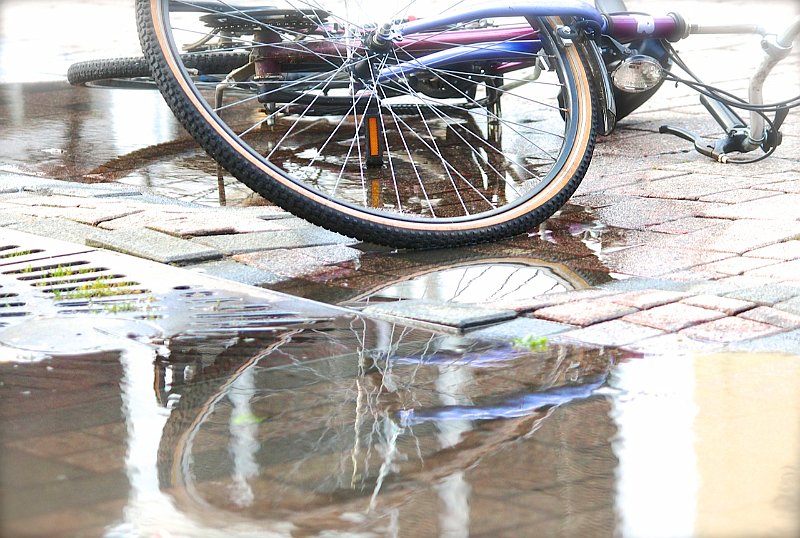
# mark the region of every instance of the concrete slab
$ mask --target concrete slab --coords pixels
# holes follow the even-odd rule
[[[168,235],[142,228],[129,230],[113,230],[86,239],[86,245],[112,250],[166,264],[185,264],[193,262],[200,262],[222,258],[222,253],[218,250],[178,239]]]

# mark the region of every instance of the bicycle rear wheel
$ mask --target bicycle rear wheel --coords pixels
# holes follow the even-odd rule
[[[67,70],[67,80],[72,85],[83,85],[91,83],[101,83],[108,80],[117,79],[150,78],[151,74],[148,62],[144,57],[124,57],[84,61],[73,64]],[[233,51],[225,53],[221,52],[182,54],[181,61],[185,68],[193,70],[203,75],[226,74],[235,69],[244,65],[248,62],[248,53],[243,51]]]
[[[529,231],[560,208],[577,187],[588,166],[595,140],[596,108],[585,62],[579,47],[558,47],[551,35],[559,19],[471,21],[435,31],[436,42],[450,47],[461,31],[476,28],[502,31],[528,24],[530,39],[542,41],[541,51],[515,62],[491,60],[459,62],[458,58],[387,81],[376,81],[375,73],[409,58],[395,50],[370,63],[358,47],[372,27],[364,21],[381,22],[426,13],[413,10],[431,3],[397,2],[397,12],[390,2],[370,3],[355,9],[345,0],[330,7],[318,3],[251,9],[216,1],[137,0],[137,19],[143,50],[159,88],[179,120],[213,158],[242,182],[272,202],[313,223],[361,240],[402,248],[428,248],[461,245],[503,238]],[[207,53],[249,50],[253,59],[278,50],[282,54],[264,75],[264,60],[238,72],[217,91],[196,82],[180,59],[183,45],[199,40]]]

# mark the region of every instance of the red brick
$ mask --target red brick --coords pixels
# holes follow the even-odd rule
[[[586,326],[618,318],[636,311],[635,308],[601,300],[585,300],[547,307],[535,311],[533,315],[539,318],[575,325]]]
[[[619,294],[608,299],[613,302],[642,309],[652,308],[653,307],[675,302],[687,297],[689,294],[671,291],[655,290],[643,290]]]
[[[721,319],[690,327],[681,331],[680,334],[696,339],[719,342],[731,342],[759,337],[779,332],[783,330],[775,326],[736,317],[726,317]]]
[[[558,334],[554,339],[560,341],[574,341],[603,346],[625,346],[649,338],[665,334],[659,330],[627,322],[623,320],[613,320],[588,327]]]
[[[800,316],[765,306],[761,306],[742,313],[738,317],[767,324],[787,329],[791,329],[800,328]]]
[[[800,258],[800,240],[789,240],[750,251],[745,254],[750,257],[775,259],[787,261]]]
[[[634,313],[624,317],[622,320],[670,332],[674,332],[690,326],[721,318],[726,315],[721,312],[681,303],[673,303]]]
[[[713,295],[699,295],[682,300],[681,303],[712,310],[716,310],[729,315],[734,315],[753,308],[758,305],[754,303],[737,299],[720,297]]]

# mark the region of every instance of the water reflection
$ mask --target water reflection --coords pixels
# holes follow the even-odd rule
[[[158,346],[129,339],[121,352],[21,364],[1,363],[3,469],[37,460],[39,468],[16,475],[13,489],[3,485],[3,536],[21,528],[45,529],[56,516],[109,536],[465,536],[469,535],[662,536],[797,535],[800,438],[800,362],[789,356],[629,357],[610,351],[551,346],[535,350],[444,335],[348,316],[326,322],[239,334],[178,333]],[[117,449],[104,468],[96,464],[100,437]],[[75,493],[56,497],[44,493],[62,482]],[[61,448],[46,452],[57,430]],[[114,422],[125,426],[114,437],[106,435]],[[25,397],[20,387],[47,387]],[[83,380],[80,396],[71,380]],[[90,461],[76,474],[77,462]]]

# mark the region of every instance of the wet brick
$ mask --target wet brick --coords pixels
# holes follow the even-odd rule
[[[710,228],[676,237],[672,244],[679,248],[701,248],[705,250],[735,253],[741,254],[751,250],[790,239],[800,233],[800,222],[755,220],[742,218],[726,225]]]
[[[800,240],[790,240],[753,250],[749,251],[745,254],[750,257],[775,259],[787,261],[800,258]]]
[[[692,339],[682,334],[670,333],[645,339],[628,346],[631,350],[638,351],[649,354],[658,354],[673,355],[681,353],[706,352],[721,348],[723,344],[709,342],[705,342]]]
[[[771,352],[784,353],[788,352],[796,354],[800,354],[800,330],[794,330],[790,332],[785,332],[745,341],[735,342],[728,344],[725,348],[733,351],[760,352]]]
[[[751,302],[725,297],[719,297],[715,295],[698,295],[682,300],[681,303],[712,310],[716,310],[724,313],[728,315],[734,315],[753,308],[757,305]]]
[[[696,339],[718,342],[731,342],[755,338],[778,332],[783,330],[775,326],[736,317],[727,317],[694,326],[682,330],[680,334]]]
[[[574,341],[603,346],[626,346],[635,342],[663,334],[660,330],[635,324],[622,320],[613,320],[577,330],[561,333],[555,337],[556,341]]]
[[[586,326],[618,318],[636,312],[635,308],[600,299],[601,300],[582,300],[543,308],[535,311],[533,315],[538,318],[546,319],[552,321],[574,325]]]
[[[724,295],[728,297],[770,306],[790,299],[800,295],[800,287],[777,284],[757,286],[728,292]]]
[[[653,277],[665,275],[669,273],[712,262],[729,256],[729,254],[718,252],[699,250],[692,248],[663,247],[641,246],[603,254],[600,261],[612,272],[641,277]],[[572,264],[579,267],[583,264],[581,259],[573,261]],[[701,244],[693,247],[701,248]]]
[[[764,306],[761,306],[741,313],[738,317],[772,325],[786,329],[793,329],[800,328],[800,316],[789,312],[785,312],[778,309]]]
[[[253,286],[263,286],[276,283],[282,280],[281,277],[271,272],[229,260],[200,263],[192,266],[191,270],[199,272],[204,274]]]
[[[796,281],[800,280],[800,259],[774,264],[747,272],[746,275],[750,276],[770,278],[785,281]]]
[[[728,220],[720,219],[715,219],[700,217],[685,217],[654,226],[649,228],[649,230],[662,233],[675,234],[686,234],[709,228],[716,227],[729,222]]]
[[[793,314],[800,315],[800,296],[798,296],[785,301],[781,302],[774,305],[775,308]]]
[[[695,271],[708,271],[725,275],[740,275],[746,272],[766,266],[776,262],[772,260],[740,256],[734,256],[725,259],[692,268]]]
[[[624,317],[623,320],[629,322],[669,332],[674,332],[690,326],[720,318],[726,316],[721,312],[680,303],[671,303],[635,313]]]
[[[513,320],[469,332],[469,336],[477,339],[496,340],[508,342],[515,338],[528,336],[541,337],[548,336],[575,329],[575,326],[526,317],[520,317]]]
[[[678,301],[689,296],[691,294],[672,291],[654,290],[644,290],[625,293],[611,297],[610,300],[616,303],[634,307],[640,309],[646,309]]]

